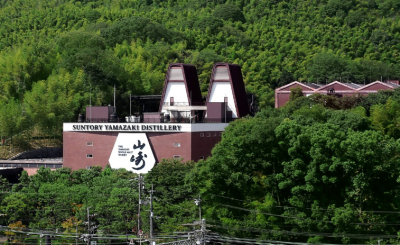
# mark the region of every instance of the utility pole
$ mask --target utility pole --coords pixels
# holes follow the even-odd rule
[[[91,207],[88,207],[87,210],[87,218],[88,222],[87,220],[88,229],[87,227],[88,231],[88,234],[87,245],[90,245],[90,211],[89,211]]]
[[[153,184],[152,183],[151,188],[152,188],[150,192],[150,238],[153,238],[153,192],[154,192],[153,188]]]
[[[140,218],[141,206],[142,201],[141,198],[141,194],[142,186],[144,183],[144,178],[140,173],[138,178],[139,194],[139,198],[138,215],[138,232],[139,240],[139,244],[141,244],[141,236],[142,234],[140,226],[141,222]]]
[[[153,188],[153,184],[151,185],[150,198],[150,239],[153,239],[154,232],[153,225],[153,220],[154,216],[153,209],[153,193],[155,192]],[[155,245],[155,242],[151,240],[150,243],[150,244]]]
[[[202,201],[200,197],[200,193],[199,195],[199,198],[198,199],[194,199],[196,206],[199,206],[199,219],[201,222],[201,201]]]

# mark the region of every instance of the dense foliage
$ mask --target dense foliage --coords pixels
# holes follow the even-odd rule
[[[137,175],[123,170],[114,170],[110,168],[93,167],[89,170],[83,169],[72,172],[68,167],[52,171],[48,168],[41,168],[34,176],[27,176],[25,171],[20,178],[21,183],[11,186],[5,181],[1,181],[0,211],[1,209],[0,225],[7,227],[5,234],[13,242],[34,242],[39,243],[39,234],[51,234],[55,244],[75,244],[76,234],[80,235],[88,232],[87,218],[89,214],[91,227],[97,227],[92,233],[98,234],[95,241],[109,243],[121,242],[125,244],[128,238],[136,237],[138,226],[138,202],[139,196]],[[155,228],[156,233],[188,230],[182,224],[191,222],[197,218],[197,210],[192,199],[193,195],[184,184],[185,174],[193,168],[193,162],[183,164],[178,160],[164,160],[150,173],[146,175],[144,187],[141,191],[142,204],[148,201],[149,193],[152,183],[155,191],[154,212],[157,217]],[[149,231],[149,213],[144,211],[149,209],[149,205],[142,205],[141,222],[141,228],[147,236]],[[27,229],[17,230],[24,227]]]
[[[10,118],[1,120],[0,135],[11,136],[29,128],[35,127],[51,135],[60,136],[61,122],[75,120],[78,113],[83,112],[91,97],[93,105],[106,105],[112,102],[112,87],[116,84],[119,112],[127,112],[129,94],[160,94],[166,69],[169,63],[180,62],[194,64],[198,70],[202,91],[206,93],[212,65],[216,62],[236,63],[242,66],[247,91],[256,94],[262,108],[273,104],[273,88],[295,80],[323,83],[338,80],[360,83],[400,78],[399,60],[400,34],[399,2],[395,0],[311,0],[307,1],[291,0],[240,0],[188,1],[130,0],[81,1],[21,0],[13,1],[1,0],[0,8],[0,113],[12,106],[18,119]],[[7,120],[15,122],[18,126],[12,127]]]
[[[199,191],[207,202],[205,209],[207,222],[214,225],[219,232],[238,237],[258,237],[269,240],[287,240],[314,243],[374,243],[381,238],[387,242],[397,243],[400,194],[400,149],[399,120],[400,90],[392,91],[384,91],[361,98],[351,97],[344,99],[331,96],[315,95],[308,97],[297,97],[298,91],[293,90],[291,95],[294,99],[280,109],[267,109],[259,113],[253,118],[242,119],[231,123],[224,133],[222,141],[213,149],[212,156],[205,161],[199,162],[187,176],[187,182],[193,189]]]

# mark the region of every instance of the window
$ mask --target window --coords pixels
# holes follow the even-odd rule
[[[173,158],[176,159],[180,159],[182,157],[179,155],[174,155]]]
[[[181,147],[181,144],[179,143],[174,143],[173,146],[176,147]]]
[[[207,137],[210,137],[212,135],[209,133],[207,133]]]
[[[217,66],[219,67],[216,67],[214,76],[214,80],[229,80],[229,76],[227,67],[221,66]]]
[[[91,166],[86,166],[86,169],[89,170],[91,169]]]
[[[174,97],[170,97],[170,106],[173,106],[174,104]]]
[[[220,131],[219,136],[222,136],[222,133]]]
[[[169,76],[169,80],[172,81],[183,81],[184,79],[182,68],[178,67],[173,67],[170,69]]]
[[[200,137],[204,137],[204,133],[200,133]]]
[[[200,160],[204,160],[204,156],[200,156]]]
[[[217,135],[216,131],[215,133],[214,131],[213,137],[216,137]]]
[[[93,142],[87,142],[86,145],[89,146],[93,146]]]
[[[91,154],[87,154],[87,158],[93,158],[93,155]]]

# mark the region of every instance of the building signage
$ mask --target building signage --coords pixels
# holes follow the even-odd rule
[[[153,131],[157,132],[161,131],[178,132],[182,131],[182,124],[142,124],[120,123],[89,123],[91,124],[84,123],[76,124],[70,123],[68,124],[64,124],[64,131],[115,131],[138,132],[149,132]]]
[[[63,131],[66,132],[125,132],[129,133],[152,132],[193,132],[216,131],[224,131],[224,128],[229,124],[225,123],[63,123]]]
[[[117,169],[124,168],[129,171],[136,173],[146,173],[150,171],[154,166],[156,161],[152,150],[147,137],[145,133],[119,133],[110,156],[109,161],[111,168]]]

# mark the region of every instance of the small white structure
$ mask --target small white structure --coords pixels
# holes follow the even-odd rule
[[[124,168],[129,171],[136,173],[146,173],[150,171],[155,165],[156,161],[153,151],[146,135],[146,133],[119,133],[110,156],[109,161],[110,166],[115,169]]]

